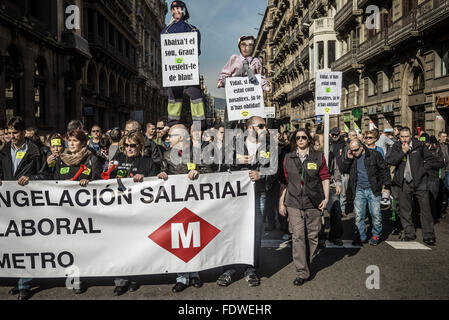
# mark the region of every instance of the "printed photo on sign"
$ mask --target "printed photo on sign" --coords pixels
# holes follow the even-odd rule
[[[316,115],[323,115],[327,114],[332,115],[340,114],[341,102],[342,78],[342,72],[316,72],[316,90],[315,94],[316,100]]]
[[[256,75],[259,85],[254,85],[250,83],[248,77],[231,77],[226,79],[226,98],[229,122],[230,121],[244,120],[254,116],[259,116],[265,119],[265,110],[263,92],[261,85],[261,75]]]
[[[163,87],[190,86],[200,84],[198,54],[198,34],[195,32],[189,32],[187,33],[163,34],[161,38],[162,70],[163,76]]]

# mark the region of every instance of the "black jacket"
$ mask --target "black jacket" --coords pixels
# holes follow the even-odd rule
[[[381,196],[383,187],[388,190],[391,190],[391,180],[389,168],[386,162],[379,151],[371,150],[363,146],[365,153],[365,157],[364,162],[371,188],[372,191],[375,196]],[[349,173],[350,175],[348,183],[348,187],[346,197],[348,203],[353,203],[355,197],[357,182],[357,158],[350,159],[346,155],[342,164],[343,173]]]
[[[439,181],[439,177],[440,169],[444,170],[445,164],[441,148],[440,148],[439,144],[435,145],[431,145],[427,147],[434,157],[434,160],[430,166],[430,169],[428,170],[429,174],[429,180],[435,181]]]
[[[16,170],[15,174],[13,174],[13,163],[11,157],[11,142],[7,143],[0,152],[0,180],[9,181],[17,181],[20,177],[24,176],[31,177],[37,174],[40,168],[41,164],[41,154],[39,148],[30,140],[26,138],[26,142],[28,145],[28,149],[24,157]]]
[[[146,177],[155,176],[159,173],[158,172],[154,164],[152,159],[147,156],[140,156],[133,158],[129,158],[123,153],[119,152],[114,156],[113,161],[119,162],[118,168],[111,173],[110,178],[117,178],[115,177],[124,178],[128,178],[137,174],[141,174]]]
[[[413,138],[412,141],[412,147],[409,151],[410,157],[410,165],[414,184],[419,185],[422,183],[427,183],[428,172],[432,167],[435,160],[433,155],[423,143]],[[394,144],[390,153],[387,158],[389,164],[396,167],[393,180],[393,184],[402,187],[406,163],[406,154],[403,153],[402,149],[402,145],[399,141]]]
[[[53,176],[53,180],[71,180],[77,174],[80,169],[82,164],[86,166],[87,170],[83,171],[81,175],[75,180],[78,181],[85,179],[88,180],[101,180],[102,167],[102,163],[96,155],[91,152],[88,156],[83,159],[80,163],[76,165],[70,166],[66,164],[59,158],[57,160]]]
[[[145,137],[145,151],[144,156],[151,158],[154,165],[156,166],[157,170],[159,169],[162,161],[162,153],[160,149],[156,143],[152,140]]]
[[[336,163],[341,173],[342,169],[342,166],[346,153],[345,154],[347,143],[342,136],[340,137],[338,141],[334,142],[331,138],[330,140],[329,155],[329,170],[334,167],[330,165],[333,161],[336,161]]]

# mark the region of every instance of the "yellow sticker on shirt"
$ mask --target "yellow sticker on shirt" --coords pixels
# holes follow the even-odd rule
[[[236,157],[238,159],[245,157],[243,156],[245,155],[237,154]]]
[[[189,163],[188,162],[187,167],[189,171],[194,170],[196,170],[196,165],[193,163]]]
[[[81,173],[84,175],[89,176],[91,173],[91,169],[88,168]]]
[[[16,157],[16,159],[23,159],[25,157],[26,153],[27,152],[17,152]]]
[[[317,164],[315,163],[308,163],[307,168],[309,170],[317,170]]]
[[[269,159],[270,153],[262,150],[260,153],[260,157],[263,158]]]

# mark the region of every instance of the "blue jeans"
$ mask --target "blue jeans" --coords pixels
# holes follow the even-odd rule
[[[376,197],[373,193],[371,189],[361,189],[357,188],[355,197],[354,202],[354,209],[356,216],[356,226],[358,230],[361,242],[366,240],[366,227],[365,223],[366,211],[366,205],[368,204],[369,209],[372,219],[372,235],[380,237],[382,230],[382,218],[380,210],[380,206],[381,196]]]
[[[21,290],[29,290],[31,288],[30,283],[32,280],[32,278],[20,278],[18,282],[18,289]]]
[[[447,172],[444,177],[444,185],[448,191],[449,189],[449,172]],[[449,206],[449,197],[448,199],[448,208]]]

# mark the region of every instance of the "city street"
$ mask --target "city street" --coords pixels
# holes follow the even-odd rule
[[[436,300],[449,298],[449,219],[447,218],[436,224],[437,245],[429,250],[405,250],[395,249],[383,240],[376,248],[367,244],[361,249],[337,248],[326,248],[317,254],[312,264],[313,279],[300,287],[293,286],[292,282],[295,277],[295,270],[291,257],[291,248],[280,240],[282,233],[278,230],[265,233],[260,274],[262,281],[259,287],[249,288],[242,276],[242,270],[239,270],[235,283],[225,288],[216,286],[215,281],[221,271],[217,269],[199,273],[206,284],[200,289],[190,287],[181,293],[175,294],[170,292],[175,280],[175,275],[143,277],[135,277],[142,286],[135,292],[125,294],[117,298],[113,294],[113,279],[91,279],[87,281],[89,286],[87,292],[81,295],[76,295],[64,287],[64,281],[48,283],[48,288],[34,288],[33,300],[60,300],[105,300],[109,299],[124,300],[276,300],[341,299],[360,300],[373,299],[380,300],[413,299]],[[380,273],[380,289],[367,289],[365,282],[370,275],[365,272],[369,265],[378,266]],[[2,279],[0,283],[0,299],[16,299],[17,296],[7,295],[13,281]],[[345,239],[350,239],[353,222],[353,214],[344,219]],[[388,222],[388,214],[384,214],[384,232],[392,232]],[[397,236],[390,235],[386,241],[397,241]],[[420,228],[416,234],[420,241]]]

